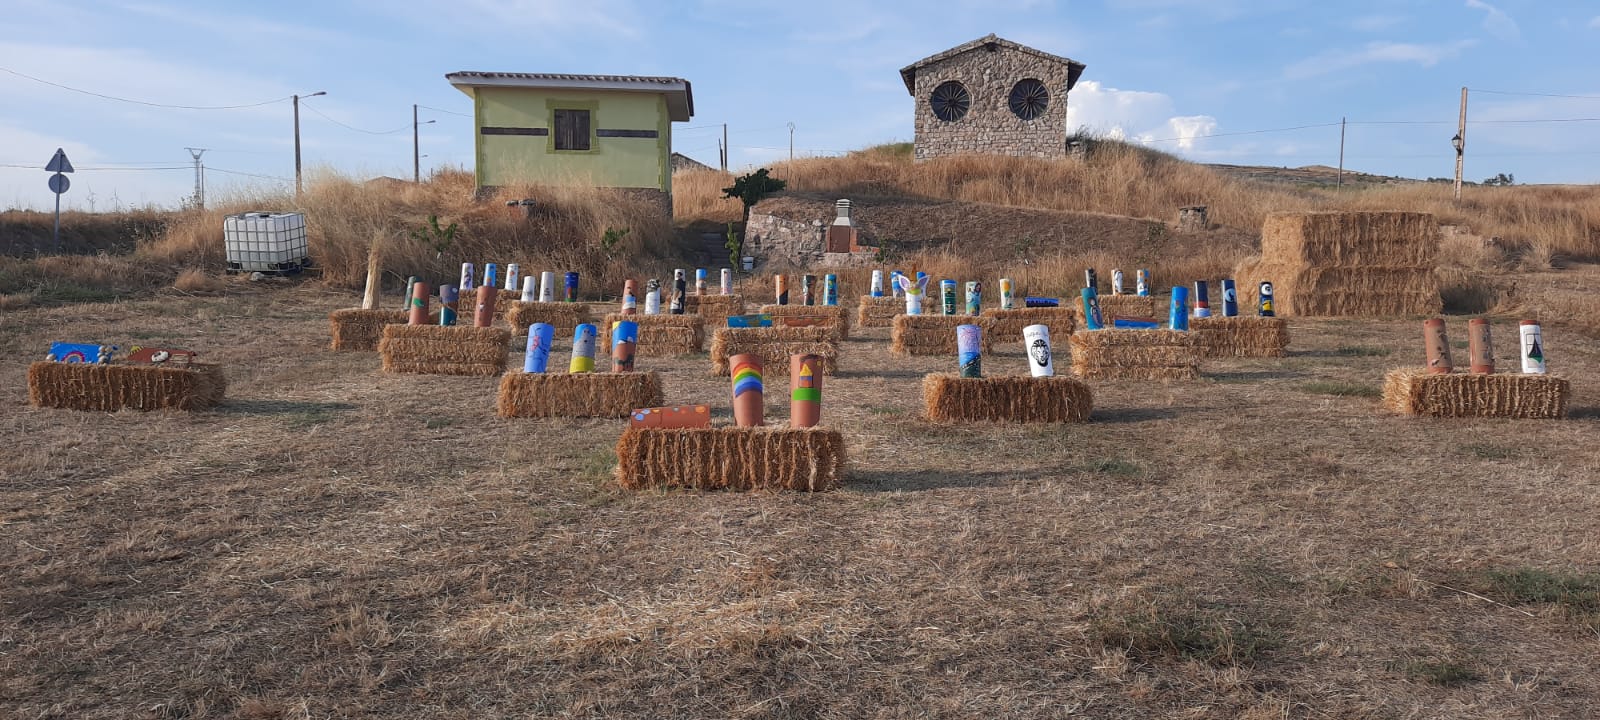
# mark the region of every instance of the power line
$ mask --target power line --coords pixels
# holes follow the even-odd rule
[[[1550,93],[1486,90],[1474,88],[1469,88],[1470,92],[1477,93],[1517,96],[1549,97],[1558,98],[1600,100],[1600,96],[1562,94]]]
[[[464,113],[448,110],[433,107],[419,104],[418,107],[432,111],[464,117],[473,117],[473,115],[469,113]]]
[[[208,166],[206,170],[233,175],[263,179],[278,181],[287,183],[292,181],[291,178],[272,176],[213,167]]]
[[[75,169],[81,172],[90,171],[156,171],[179,170],[188,170],[191,166],[183,165],[163,167],[130,167],[108,166],[78,167]],[[34,169],[38,170],[43,169],[38,164],[0,164],[0,168]]]
[[[1341,123],[1323,123],[1290,127],[1221,133],[1148,140],[1136,139],[1136,141],[1145,143],[1183,141],[1208,138],[1238,136],[1293,131],[1316,128],[1337,127]]]
[[[174,109],[199,110],[226,110],[250,108],[273,104],[290,100],[293,96],[287,96],[280,98],[254,103],[235,105],[211,106],[194,106],[157,103],[114,96],[81,89],[53,82],[29,75],[4,67],[0,67],[1,71],[39,83],[74,92],[99,98],[151,107]]]
[[[338,126],[357,132],[372,135],[388,135],[411,129],[412,125],[408,123],[392,130],[382,131],[375,131],[358,128],[336,120],[310,105],[302,99],[301,106]]]

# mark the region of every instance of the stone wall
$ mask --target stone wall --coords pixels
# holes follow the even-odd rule
[[[752,211],[745,228],[743,254],[754,257],[758,264],[782,267],[807,267],[821,260],[825,249],[825,234],[828,226],[824,225],[821,220],[794,220]]]
[[[984,46],[915,70],[915,156],[917,160],[968,153],[1057,158],[1065,156],[1068,66],[1025,52],[995,45],[993,51]],[[1010,110],[1009,99],[1013,86],[1022,79],[1039,79],[1049,91],[1047,110],[1035,120],[1023,120]],[[966,116],[954,121],[943,121],[933,113],[929,100],[935,88],[949,79],[963,83],[972,101]]]

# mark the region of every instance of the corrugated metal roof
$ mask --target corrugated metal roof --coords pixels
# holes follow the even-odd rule
[[[508,87],[586,89],[619,91],[660,92],[667,95],[670,119],[677,122],[687,121],[694,115],[692,84],[686,79],[674,77],[588,74],[460,71],[447,74],[446,80],[470,96],[474,87]]]
[[[632,82],[651,84],[664,84],[689,83],[685,79],[672,77],[584,74],[501,72],[462,71],[448,74],[446,78],[454,83],[457,78],[488,78],[534,80],[555,80],[575,82],[603,82],[607,83]]]

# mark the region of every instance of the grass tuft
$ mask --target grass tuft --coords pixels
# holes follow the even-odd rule
[[[1452,661],[1413,661],[1405,664],[1403,671],[1406,676],[1415,681],[1424,682],[1445,687],[1457,687],[1481,680],[1480,674],[1467,665]]]
[[[1226,608],[1201,606],[1192,600],[1171,595],[1129,598],[1102,609],[1090,621],[1090,635],[1106,649],[1119,648],[1145,661],[1195,660],[1221,666],[1247,664],[1257,661],[1276,644],[1269,630],[1237,616]]]
[[[1381,389],[1372,385],[1342,381],[1316,381],[1300,384],[1298,388],[1307,393],[1328,395],[1344,397],[1378,398],[1381,394]]]

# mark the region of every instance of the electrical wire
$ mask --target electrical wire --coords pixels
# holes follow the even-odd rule
[[[390,135],[413,128],[411,122],[392,130],[382,131],[373,131],[355,127],[339,121],[329,116],[312,106],[302,100],[301,106],[307,109],[334,124],[349,130],[370,135]]]
[[[205,170],[219,172],[226,174],[240,176],[285,182],[291,182],[291,178],[258,174],[220,168],[209,166],[205,166]]]
[[[1516,96],[1548,97],[1555,98],[1600,100],[1600,96],[1529,92],[1491,90],[1468,88],[1469,92],[1477,93]]]
[[[57,83],[39,78],[4,67],[0,67],[0,71],[46,85],[82,94],[104,99],[127,103],[159,108],[194,110],[231,110],[258,107],[287,101],[292,99],[293,95],[255,103],[235,105],[203,106],[182,105],[157,103],[109,95],[81,89]]]
[[[442,113],[464,117],[473,117],[473,115],[469,113],[465,113],[454,111],[437,108],[425,105],[418,104],[419,108]]]

